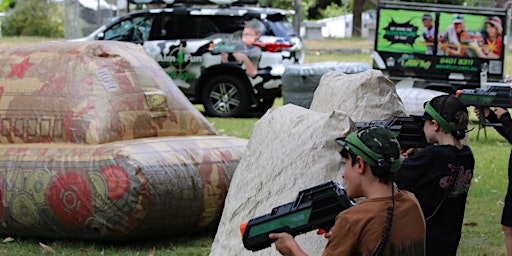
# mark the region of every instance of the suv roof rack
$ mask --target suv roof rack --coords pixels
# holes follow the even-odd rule
[[[175,3],[188,4],[206,5],[211,4],[215,4],[223,6],[229,6],[234,4],[238,5],[253,4],[258,4],[258,0],[131,0],[129,1],[135,4],[164,4],[171,5]]]

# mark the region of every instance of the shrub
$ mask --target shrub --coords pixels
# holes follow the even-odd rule
[[[2,12],[14,7],[15,5],[15,0],[2,0],[4,1],[0,1],[0,11],[2,11]]]
[[[14,8],[5,16],[2,22],[2,33],[7,36],[40,36],[56,38],[63,37],[64,32],[63,16],[64,10],[62,5],[53,1],[47,0],[25,0],[21,1],[18,1]]]

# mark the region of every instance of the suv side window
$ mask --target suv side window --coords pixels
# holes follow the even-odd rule
[[[219,28],[221,33],[234,33],[234,32],[243,30],[245,25],[243,17],[231,16],[214,16],[216,15],[209,17],[211,21],[215,24],[215,26]]]
[[[153,31],[151,40],[165,40],[188,39],[193,39],[204,38],[219,32],[219,29],[210,21],[206,18],[201,16],[187,15],[178,15],[169,13],[162,16],[160,21],[160,26],[154,26],[162,28],[158,31]]]
[[[266,30],[266,35],[282,37],[285,37],[296,36],[292,23],[287,20],[286,17],[282,16],[270,16],[269,18],[268,16],[268,21],[266,26],[268,26]]]
[[[135,16],[130,19],[126,19],[121,21],[113,26],[105,30],[103,37],[103,40],[112,40],[134,42],[143,42],[149,39],[149,34],[153,21],[153,16],[144,15],[142,16]]]

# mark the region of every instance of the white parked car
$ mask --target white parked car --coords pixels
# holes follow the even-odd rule
[[[175,82],[184,94],[194,103],[203,103],[207,116],[230,117],[242,116],[254,111],[265,111],[272,106],[275,98],[281,96],[281,77],[287,65],[302,63],[304,58],[304,46],[300,38],[294,31],[289,19],[294,11],[254,6],[258,1],[251,0],[233,3],[222,1],[213,6],[208,0],[202,1],[194,0],[194,4],[172,1],[162,8],[150,8],[129,13],[103,26],[85,38],[77,40],[108,40],[125,41],[142,44],[147,53],[160,64],[165,71]],[[247,75],[244,64],[236,62],[222,62],[221,57],[224,52],[229,51],[229,47],[223,47],[223,50],[216,51],[215,45],[232,45],[232,51],[237,51],[235,46],[241,43],[241,36],[245,22],[255,18],[263,22],[265,31],[255,44],[262,49],[258,65],[257,75],[253,77]]]

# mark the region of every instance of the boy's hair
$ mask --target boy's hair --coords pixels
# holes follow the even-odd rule
[[[266,29],[264,23],[259,20],[255,18],[252,19],[248,21],[245,21],[245,25],[249,26],[250,27],[256,31],[254,32],[256,32],[262,35],[263,33],[264,35],[265,29]]]
[[[435,120],[440,126],[443,131],[454,136],[455,138],[459,140],[464,138],[469,124],[469,115],[466,107],[459,98],[453,95],[442,95],[435,97],[430,101],[426,102],[424,106],[425,110],[423,117],[426,120]]]
[[[371,166],[372,174],[377,177],[378,177],[381,182],[386,183],[394,180],[396,171],[398,170],[401,164],[400,153],[400,146],[398,141],[387,128],[379,126],[374,126],[361,129],[356,132],[351,134],[344,138],[340,138],[336,139],[336,142],[345,148],[340,153],[347,159],[349,152],[353,160],[355,156],[359,156]]]

